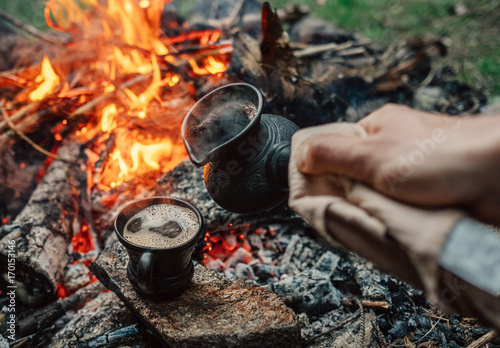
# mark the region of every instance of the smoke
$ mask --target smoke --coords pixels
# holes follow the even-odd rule
[[[250,123],[257,114],[257,108],[256,104],[249,100],[248,96],[242,96],[241,93],[216,93],[211,97],[201,100],[195,108],[191,112],[186,135],[187,140],[191,147],[195,158],[200,161],[204,159],[213,149],[229,141],[243,131]]]

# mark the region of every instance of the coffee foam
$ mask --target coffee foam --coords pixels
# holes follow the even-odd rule
[[[147,247],[160,248],[171,248],[182,244],[192,239],[198,230],[200,225],[196,214],[188,208],[169,204],[158,204],[149,206],[135,215],[127,221],[124,229],[123,236],[132,243]],[[183,231],[174,238],[170,238],[159,233],[150,231],[150,228],[159,227],[170,221],[176,221],[181,227]],[[129,225],[138,218],[141,219],[140,229],[134,233],[129,229]],[[131,229],[136,231],[136,228]]]

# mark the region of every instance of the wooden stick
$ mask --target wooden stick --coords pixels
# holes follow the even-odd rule
[[[223,25],[227,26],[229,28],[239,25],[237,24],[242,21],[241,20],[243,15],[243,11],[246,0],[240,0],[233,9],[233,10],[229,16],[223,20]]]
[[[0,9],[0,18],[10,23],[16,27],[35,37],[52,44],[58,45],[62,45],[65,43],[53,36],[45,33],[28,24],[24,23],[6,12]]]
[[[331,43],[320,45],[311,46],[294,52],[294,56],[297,58],[304,58],[332,51],[339,51],[348,48],[353,47],[354,43],[350,41],[342,44]]]
[[[14,123],[20,120],[27,114],[36,109],[37,109],[40,104],[40,102],[36,101],[38,102],[33,102],[23,107],[8,118],[10,122]],[[0,122],[0,133],[7,128],[9,128],[9,121],[5,120]]]
[[[387,309],[391,306],[385,301],[380,301],[362,300],[361,303],[364,308],[373,309]],[[348,306],[359,306],[359,305],[356,300],[348,299],[342,300],[342,304]]]
[[[88,347],[98,347],[103,345],[101,344],[105,341],[107,346],[134,346],[134,344],[139,342],[143,343],[145,342],[145,338],[138,324],[134,324],[129,326],[124,327],[111,331],[107,332],[102,335],[85,340],[85,338],[82,338],[77,341],[77,347],[85,348]]]
[[[136,83],[143,81],[153,75],[149,73],[150,74],[140,75],[130,80],[123,83],[116,88],[112,91],[101,95],[97,97],[82,105],[70,114],[67,118],[71,118],[77,115],[81,115],[85,114],[90,111],[98,104],[114,94],[118,90],[123,90],[123,89],[131,86]]]
[[[26,336],[48,327],[55,321],[68,311],[84,303],[89,299],[96,297],[101,292],[105,291],[107,289],[99,282],[94,282],[78,290],[73,294],[67,297],[54,302],[47,306],[40,309],[26,317],[16,324],[17,330],[17,334],[21,337]]]
[[[11,121],[4,108],[3,103],[0,103],[0,110],[4,119],[12,130],[23,139],[31,145],[37,150],[48,157],[74,165],[78,165],[78,163],[60,157],[47,151],[33,141],[17,128],[15,124]]]
[[[481,337],[466,347],[468,348],[479,348],[485,345],[494,339],[498,336],[498,332],[494,329],[485,334]]]

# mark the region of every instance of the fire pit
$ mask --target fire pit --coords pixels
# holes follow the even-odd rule
[[[17,346],[121,346],[146,347],[164,343],[174,346],[195,346],[200,343],[233,346],[383,346],[388,343],[463,346],[489,332],[472,319],[438,312],[418,290],[382,272],[358,256],[327,245],[285,205],[256,214],[241,215],[227,211],[214,202],[205,188],[203,170],[188,161],[181,134],[182,121],[197,100],[219,86],[244,82],[254,86],[263,93],[263,112],[291,121],[300,128],[335,121],[356,121],[387,102],[406,103],[418,108],[455,114],[479,112],[486,99],[479,93],[431,69],[433,57],[444,48],[438,39],[408,41],[383,49],[361,38],[337,31],[326,22],[315,38],[299,35],[322,21],[309,18],[301,8],[273,12],[269,5],[251,1],[199,1],[189,19],[181,18],[175,6],[159,0],[50,0],[44,13],[52,32],[42,33],[5,15],[18,34],[10,33],[17,43],[5,70],[0,73],[0,144],[1,148],[0,201],[1,341]],[[112,222],[119,210],[131,201],[154,196],[181,198],[197,207],[206,222],[206,233],[195,249],[196,264],[193,285],[182,295],[190,305],[182,308],[178,301],[164,304],[178,310],[172,317],[150,300],[137,297],[125,275],[126,255],[113,232]],[[280,22],[289,22],[292,42],[285,40]],[[205,331],[195,331],[187,318],[198,318]],[[206,11],[207,6],[217,10],[215,16]],[[211,322],[220,332],[209,331]],[[20,32],[36,39],[23,39]],[[217,311],[217,303],[228,311]]]

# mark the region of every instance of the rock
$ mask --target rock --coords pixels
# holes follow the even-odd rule
[[[103,251],[90,266],[91,270],[101,282],[120,297],[123,301],[151,331],[155,332],[165,345],[172,347],[213,347],[217,346],[232,347],[287,347],[300,346],[300,328],[295,313],[276,296],[265,289],[241,282],[233,282],[202,266],[197,263],[191,285],[184,293],[175,299],[156,301],[141,297],[132,287],[126,276],[126,269],[128,258],[125,250],[121,244],[116,243]]]
[[[287,300],[292,308],[298,312],[317,313],[322,313],[339,307],[342,299],[342,295],[333,285],[328,274],[312,269],[300,273],[292,277],[287,277],[273,284],[266,286],[267,288],[276,293],[282,298]]]

